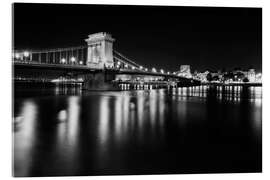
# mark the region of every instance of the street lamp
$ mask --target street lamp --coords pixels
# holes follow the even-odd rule
[[[20,54],[19,53],[15,53],[15,58],[18,59],[20,58]]]
[[[26,51],[23,53],[24,57],[29,57],[30,53],[27,51]]]
[[[74,58],[76,57],[71,57],[71,62],[74,63],[76,59]]]
[[[64,63],[62,64],[66,63],[66,59],[64,58],[62,58],[61,61],[61,63]]]
[[[27,60],[28,56],[29,58],[30,53],[28,51],[24,51],[23,53],[23,57],[26,57],[24,58],[26,59],[23,58],[21,59],[23,60]]]

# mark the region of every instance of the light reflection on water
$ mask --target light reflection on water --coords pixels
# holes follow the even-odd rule
[[[262,92],[261,87],[255,87],[247,88],[239,86],[219,86],[215,87],[203,86],[196,87],[186,87],[174,89],[147,90],[108,92],[80,92],[76,95],[76,91],[57,90],[57,94],[67,94],[63,96],[51,95],[15,98],[14,115],[14,161],[14,172],[16,176],[77,175],[122,174],[176,173],[191,172],[204,172],[261,171],[261,126]],[[198,150],[205,154],[199,156]],[[223,152],[227,155],[220,156]],[[245,147],[245,153],[242,152]]]

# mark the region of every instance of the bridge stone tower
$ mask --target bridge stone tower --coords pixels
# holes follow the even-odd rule
[[[87,65],[90,67],[102,69],[105,67],[112,67],[114,66],[113,59],[113,42],[115,41],[110,34],[104,32],[100,32],[100,33],[91,34],[87,37],[89,38],[84,40],[88,43],[87,61]]]

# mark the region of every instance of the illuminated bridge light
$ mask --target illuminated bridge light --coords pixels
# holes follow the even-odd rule
[[[119,61],[118,60],[117,65],[121,65],[121,62]]]
[[[156,72],[156,69],[154,68],[152,68],[152,72]]]
[[[66,59],[64,58],[62,58],[61,61],[61,63],[66,63]]]
[[[27,51],[26,51],[22,54],[26,57],[29,57],[30,53]]]
[[[170,74],[169,70],[167,73],[168,74]]]
[[[135,70],[135,68],[136,67],[132,66],[132,70]]]
[[[71,57],[71,62],[75,62],[76,58],[75,60],[75,57]]]
[[[177,72],[173,72],[174,76],[176,73]]]
[[[145,71],[148,71],[148,68],[145,68]]]
[[[143,68],[143,66],[138,67],[140,68],[141,71]]]
[[[81,61],[79,61],[79,64],[82,65],[84,63]]]
[[[128,65],[126,63],[124,67],[127,68],[128,68]]]
[[[15,58],[18,59],[20,58],[20,54],[19,53],[15,53]]]
[[[162,68],[160,71],[163,75],[164,71]]]

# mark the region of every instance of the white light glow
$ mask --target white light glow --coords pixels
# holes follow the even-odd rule
[[[75,60],[75,57],[71,57],[71,62],[75,62],[76,58]]]
[[[67,114],[68,126],[68,140],[70,145],[74,147],[76,142],[77,142],[77,139],[79,131],[79,125],[80,107],[80,98],[76,96],[71,96],[68,100],[68,110]]]
[[[101,145],[105,145],[106,144],[109,133],[109,103],[109,99],[105,97],[103,97],[100,102],[99,108],[100,110],[99,115],[100,113],[99,124],[99,140]]]
[[[30,168],[30,164],[33,162],[31,160],[32,156],[33,148],[36,145],[37,141],[36,142],[38,136],[37,133],[37,128],[38,108],[34,101],[27,101],[23,102],[21,111],[19,115],[15,117],[14,121],[12,121],[16,124],[13,126],[18,126],[20,131],[14,132],[14,150],[13,148],[14,154],[14,161],[18,166],[19,164],[18,173],[21,174],[27,174]]]
[[[20,54],[19,53],[15,53],[15,57],[16,59],[20,58]]]
[[[65,63],[66,61],[65,57],[64,59],[63,57],[61,60],[61,63]]]
[[[26,57],[29,57],[30,53],[27,51],[26,51],[22,54]]]

